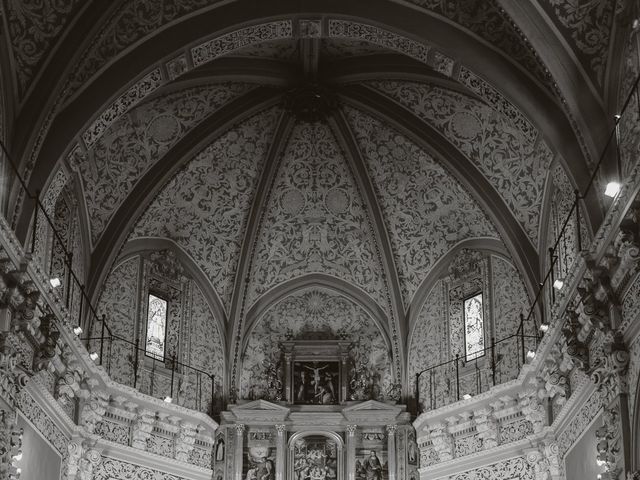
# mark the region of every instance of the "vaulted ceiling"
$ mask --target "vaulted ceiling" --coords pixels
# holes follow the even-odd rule
[[[485,1],[294,0],[209,2],[204,0],[81,2],[3,0],[1,135],[32,189],[52,199],[65,183],[73,185],[82,213],[87,288],[95,298],[121,249],[147,241],[169,242],[191,261],[203,279],[202,289],[226,322],[228,338],[243,334],[247,315],[279,300],[284,290],[316,283],[324,289],[338,286],[389,321],[380,328],[392,339],[394,358],[402,357],[411,311],[423,302],[447,255],[464,244],[481,245],[511,259],[533,295],[548,246],[551,199],[584,188],[618,105],[625,41],[631,25],[632,2]],[[26,239],[33,211],[15,187],[6,209],[20,238]],[[589,226],[596,229],[602,217],[602,205],[593,195],[583,200]]]

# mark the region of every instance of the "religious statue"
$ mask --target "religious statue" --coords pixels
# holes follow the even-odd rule
[[[375,452],[372,450],[369,457],[365,461],[365,476],[366,480],[382,480],[382,465],[380,461]]]

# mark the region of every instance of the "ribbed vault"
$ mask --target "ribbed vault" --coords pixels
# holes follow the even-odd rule
[[[86,288],[97,301],[114,266],[145,245],[170,245],[182,255],[218,323],[226,350],[227,388],[238,389],[247,337],[260,330],[247,319],[259,310],[264,317],[289,299],[339,286],[352,294],[384,335],[396,382],[407,377],[408,338],[447,263],[464,244],[497,254],[523,279],[525,293],[534,295],[555,223],[568,209],[573,189],[585,187],[603,127],[584,119],[605,118],[601,93],[608,75],[603,51],[586,50],[576,31],[610,32],[616,12],[605,9],[599,19],[580,27],[567,19],[571,16],[540,0],[545,14],[505,2],[424,2],[354,1],[207,2],[192,0],[135,9],[132,2],[117,2],[103,10],[74,4],[58,14],[57,29],[42,23],[42,56],[29,57],[19,50],[19,39],[34,13],[9,8],[9,20],[17,34],[7,43],[22,69],[15,79],[1,78],[19,92],[11,148],[29,179],[29,187],[54,204],[63,186],[75,197],[86,263]],[[14,190],[9,200],[18,234],[27,239],[33,208]],[[598,227],[602,207],[590,196],[585,199],[584,231]],[[65,58],[64,49],[75,42],[82,46],[72,58]],[[43,91],[43,81],[57,79],[49,97]],[[511,23],[511,16],[524,22],[521,28]],[[563,37],[574,39],[567,51]],[[524,32],[552,34],[526,37]],[[573,89],[583,79],[587,88]]]

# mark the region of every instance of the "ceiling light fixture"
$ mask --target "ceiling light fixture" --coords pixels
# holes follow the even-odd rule
[[[468,394],[464,394],[463,397],[463,399],[467,400],[472,398],[472,395],[467,393]]]
[[[59,278],[58,277],[54,277],[50,279],[50,283],[53,288],[56,288],[60,286],[61,284],[61,282]]]
[[[612,198],[616,196],[620,191],[621,187],[620,183],[613,181],[607,184],[605,191],[605,195]]]
[[[549,329],[549,324],[544,323],[540,325],[539,329],[541,332],[546,333]]]
[[[73,328],[73,332],[78,336],[82,334],[83,330],[80,326],[77,326]]]
[[[532,360],[535,358],[536,354],[536,352],[532,350],[529,350],[526,355],[527,359]]]
[[[94,352],[93,352],[89,355],[91,359],[91,360],[96,361],[99,357],[98,353]]]
[[[561,279],[556,279],[553,284],[553,286],[556,290],[560,290],[562,289],[564,285],[564,281]]]
[[[172,403],[172,398],[171,396],[167,396],[164,398],[164,402],[168,403]]]

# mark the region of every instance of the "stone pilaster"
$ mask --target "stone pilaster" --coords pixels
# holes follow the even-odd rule
[[[236,424],[236,437],[235,446],[234,469],[234,476],[235,480],[243,480],[242,476],[243,472],[244,446],[244,440],[245,424]]]
[[[276,480],[285,480],[286,458],[286,424],[275,424],[276,436]]]
[[[357,425],[346,425],[346,458],[347,480],[355,480],[355,457],[356,437]]]
[[[397,464],[396,439],[397,425],[387,425],[386,428],[387,432],[388,452],[388,469],[389,473],[388,480],[396,480],[397,474]]]

